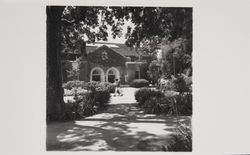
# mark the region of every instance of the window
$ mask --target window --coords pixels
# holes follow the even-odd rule
[[[108,73],[108,82],[114,83],[115,81],[115,74],[113,70],[110,70]]]
[[[101,76],[100,71],[96,70],[95,69],[92,73],[92,81],[101,81]]]

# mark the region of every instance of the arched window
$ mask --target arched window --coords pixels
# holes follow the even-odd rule
[[[99,70],[95,69],[92,73],[92,81],[101,81],[101,74]]]
[[[116,75],[113,70],[110,70],[108,73],[108,82],[114,83],[115,81]]]

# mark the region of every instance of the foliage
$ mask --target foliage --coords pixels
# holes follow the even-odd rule
[[[146,113],[154,113],[152,114],[159,113],[166,113],[168,112],[170,108],[170,103],[171,105],[169,98],[165,97],[159,97],[161,98],[154,97],[147,99],[143,107],[144,108]]]
[[[68,103],[66,103],[65,111],[64,120],[73,120],[88,116],[95,114],[98,110],[103,108],[109,101],[111,96],[110,97],[110,92],[115,90],[114,89],[114,85],[104,82],[92,82],[84,83],[80,82],[69,82],[68,87],[72,88],[70,91],[74,97],[75,101]],[[76,90],[78,92],[73,92]]]
[[[119,37],[123,35],[122,33],[123,29],[122,27],[126,21],[131,21],[134,26],[128,26],[125,36],[127,40],[125,45],[131,46],[135,46],[139,47],[142,43],[148,46],[149,51],[153,51],[155,46],[159,43],[162,42],[162,38],[172,41],[176,39],[181,37],[186,38],[192,38],[192,8],[174,8],[152,7],[90,7],[74,6],[70,6],[65,8],[62,18],[63,27],[63,31],[62,35],[63,39],[63,46],[66,48],[73,48],[77,49],[85,42],[94,42],[97,40],[107,40],[108,32],[107,33],[108,27],[107,26],[108,24],[111,28],[113,38]]]
[[[182,124],[181,125],[177,127],[178,128],[174,130],[176,131],[175,133],[177,134],[172,135],[172,139],[169,145],[167,146],[167,150],[170,151],[192,151],[192,130],[186,126]]]
[[[75,100],[76,101],[67,102],[69,103],[65,104],[65,107],[64,120],[72,120],[79,119],[83,117],[84,117],[84,111],[83,113],[84,107],[82,106],[86,103],[81,101],[83,101],[83,99],[85,99],[88,94],[83,94],[85,95],[81,97],[83,98],[78,98],[76,95]]]
[[[192,76],[192,48],[188,46],[192,46],[190,39],[189,40],[187,39],[179,38],[170,43],[162,45],[163,59],[162,68],[163,72],[167,73],[167,74],[176,76],[177,74],[181,74],[183,73],[187,75],[188,76]]]
[[[176,104],[172,105],[175,106],[176,106],[177,111],[177,115],[181,115],[190,116],[192,115],[192,94],[190,93],[184,93],[186,94],[181,94],[174,96],[175,100],[176,100]]]
[[[98,112],[98,110],[103,108],[108,102],[110,99],[110,94],[107,89],[103,90],[100,90],[98,87],[97,91],[93,92],[86,92],[80,96],[78,96],[76,95],[74,99],[76,101],[67,103],[65,107],[65,111],[64,120],[73,120],[82,118],[88,116],[90,116]]]
[[[132,32],[129,28],[127,34],[128,38],[126,42],[127,45],[135,45],[139,46],[142,42],[146,40],[146,41],[153,42],[150,40],[154,40],[158,41],[157,36],[159,39],[164,38],[168,38],[166,39],[172,41],[182,36],[186,38],[190,38],[192,35],[192,8],[181,8],[179,9],[173,8],[145,7],[147,8],[141,7],[133,7],[135,8],[127,7],[129,8],[124,8],[127,12],[131,13],[131,17],[132,21],[135,25],[135,26]]]
[[[74,95],[78,96],[81,96],[85,94],[86,92],[87,94],[87,90],[83,88],[79,87],[77,88],[72,88],[71,90],[67,89],[64,89],[64,96],[76,96]]]
[[[63,48],[71,49],[73,51],[81,49],[83,51],[85,51],[84,47],[86,43],[90,43],[101,40],[107,41],[108,33],[108,26],[112,27],[111,28],[113,39],[117,36],[122,36],[122,25],[124,25],[124,19],[125,15],[120,14],[124,11],[120,6],[115,9],[108,7],[98,7],[76,6],[69,6],[65,8],[62,17],[62,36],[63,40],[62,44]],[[126,18],[127,21],[130,18]]]
[[[178,74],[176,80],[174,82],[176,87],[176,91],[181,92],[179,93],[190,92],[192,91],[192,86],[191,88],[192,81],[191,77],[186,76],[183,74]]]
[[[154,83],[158,83],[157,82],[161,75],[160,67],[160,63],[156,60],[155,60],[151,62],[148,68],[148,73],[147,71],[150,80]]]
[[[71,62],[71,67],[70,68],[66,70],[68,79],[79,79],[80,72],[81,58],[76,59],[75,61]]]
[[[64,89],[68,89],[71,90],[71,89],[80,87],[81,88],[85,88],[87,85],[87,83],[83,81],[75,80],[73,81],[69,81],[63,84],[62,86]]]
[[[138,88],[145,87],[149,86],[149,81],[148,81],[145,79],[136,79],[134,80],[130,83],[131,88],[132,87]]]
[[[160,98],[164,96],[164,95],[161,91],[153,89],[147,88],[142,88],[138,90],[135,93],[135,98],[139,105],[144,105],[146,101],[150,99],[151,98],[155,97],[156,98]]]
[[[94,94],[92,93],[88,93],[82,98],[84,99],[80,102],[82,106],[82,115],[85,116],[89,116],[95,114],[97,111],[95,107],[94,107],[96,102],[94,98],[93,97]]]
[[[173,78],[169,79],[171,78],[168,79],[162,78],[160,79],[159,80],[160,90],[164,92],[171,91],[176,91],[176,86],[174,82],[175,79]]]
[[[95,104],[96,105],[100,107],[102,107],[109,101],[111,96],[110,97],[110,93],[114,91],[115,88],[114,85],[107,82],[89,82],[87,88],[89,90],[92,92],[92,96],[94,100]]]
[[[147,88],[142,88],[135,92],[135,98],[139,105],[143,107],[146,113],[164,113],[172,115],[192,116],[192,94],[190,93],[184,93],[180,94],[176,93],[171,93],[171,94],[167,96],[163,93],[161,91]]]
[[[159,87],[161,91],[165,92],[174,91],[180,93],[184,93],[186,92],[191,93],[192,91],[192,77],[189,77],[184,74],[177,74],[177,75],[175,78],[173,75],[169,78],[168,79],[164,78],[159,79],[159,86],[161,87]]]
[[[107,82],[98,82],[94,81],[92,82],[88,82],[87,85],[87,89],[92,91],[96,91],[101,89],[105,90],[107,89],[109,93],[114,93],[115,91],[115,84],[114,84]]]
[[[110,93],[114,93],[115,91],[115,84],[109,83],[107,84],[109,85],[107,85]]]
[[[72,63],[70,61],[66,60],[62,60],[61,62],[62,76],[62,82],[64,82],[64,83],[68,81],[68,80],[72,80],[68,78],[68,71],[71,70],[72,70]]]
[[[74,102],[66,104],[65,105],[65,110],[63,118],[63,120],[73,120],[78,119],[82,117],[78,111],[77,109],[81,109],[78,107],[80,107],[79,102]]]
[[[102,89],[98,88],[96,92],[95,92],[93,96],[95,104],[96,105],[101,108],[105,106],[105,104],[109,102],[110,98],[111,97],[108,89]]]

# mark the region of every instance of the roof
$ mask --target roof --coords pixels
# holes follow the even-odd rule
[[[98,48],[102,46],[106,46],[110,48],[116,52],[124,56],[129,57],[133,56],[137,57],[138,55],[134,48],[130,47],[128,47],[124,44],[114,43],[109,43],[97,42],[94,44],[87,44],[86,47],[87,53],[90,53],[94,51]]]

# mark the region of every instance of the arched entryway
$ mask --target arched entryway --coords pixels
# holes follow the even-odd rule
[[[90,81],[92,82],[93,81],[104,82],[105,80],[105,79],[104,75],[105,77],[103,69],[99,67],[96,67],[92,69],[90,73]]]
[[[107,82],[114,83],[115,81],[115,79],[120,79],[120,73],[118,69],[114,67],[112,67],[108,69],[106,73],[106,78]]]

